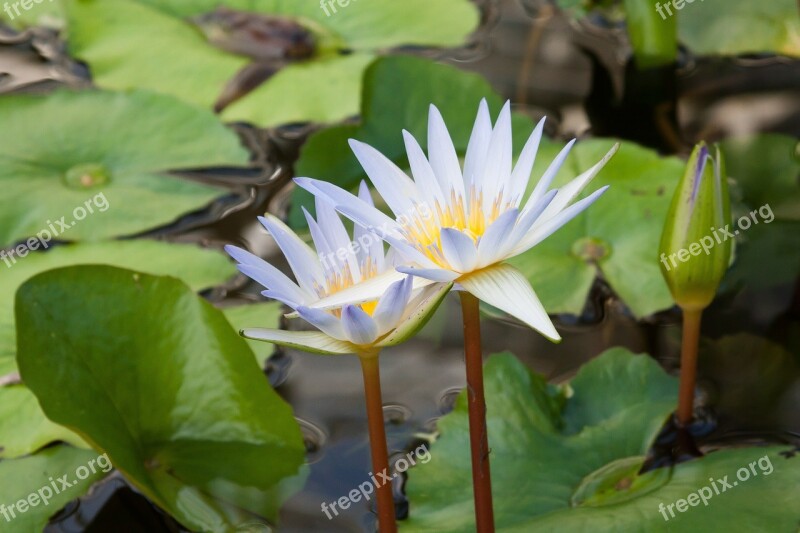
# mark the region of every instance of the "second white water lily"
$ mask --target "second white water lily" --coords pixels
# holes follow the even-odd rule
[[[317,306],[324,307],[373,298],[399,275],[410,274],[436,282],[456,282],[458,287],[519,319],[555,341],[560,337],[528,281],[516,268],[502,262],[532,248],[587,208],[603,194],[608,187],[603,187],[584,198],[572,203],[617,150],[617,145],[598,163],[559,189],[548,190],[575,141],[568,143],[546,170],[527,200],[523,200],[542,136],[543,121],[538,124],[522,151],[516,164],[512,166],[512,135],[510,105],[506,103],[493,127],[487,104],[482,101],[466,152],[463,169],[441,114],[434,106],[430,107],[427,157],[411,133],[403,132],[412,179],[376,149],[352,139],[350,144],[368,176],[396,217],[391,219],[370,204],[333,184],[307,178],[296,178],[297,183],[314,194],[327,199],[337,210],[387,241],[407,262],[392,273],[320,301]]]
[[[320,332],[255,329],[246,329],[242,332],[245,337],[296,347],[308,351],[327,354],[366,353],[397,344],[410,337],[431,315],[449,289],[449,284],[437,284],[418,289],[413,289],[413,276],[409,275],[392,283],[385,291],[370,301],[323,310],[314,307],[320,300],[379,276],[387,270],[394,271],[391,256],[385,256],[383,243],[376,239],[363,239],[364,229],[357,226],[352,241],[337,213],[323,201],[316,201],[317,220],[306,214],[316,252],[279,220],[270,214],[259,219],[282,250],[297,281],[293,281],[269,263],[240,248],[227,245],[226,250],[238,263],[239,270],[265,287],[264,296],[280,301],[293,309],[295,313],[317,328]],[[360,197],[368,205],[372,205],[366,185],[362,184]],[[355,251],[354,242],[368,243]]]

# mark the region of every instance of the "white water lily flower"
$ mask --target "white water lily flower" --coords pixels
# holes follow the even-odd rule
[[[451,284],[434,284],[415,291],[411,274],[390,284],[383,294],[373,300],[359,304],[347,304],[335,309],[323,310],[312,306],[321,300],[395,268],[391,257],[385,255],[383,242],[357,225],[352,240],[335,210],[323,201],[316,201],[317,221],[305,211],[316,252],[275,216],[258,217],[283,252],[296,278],[297,284],[269,263],[242,249],[228,245],[224,248],[238,263],[238,270],[267,288],[262,294],[285,304],[320,331],[292,331],[261,329],[244,329],[242,335],[248,338],[262,340],[323,354],[367,353],[401,342],[415,333],[427,320],[449,290]],[[365,205],[372,205],[366,185],[362,183],[360,196]]]
[[[463,168],[441,115],[435,106],[430,107],[427,157],[411,133],[403,131],[408,158],[413,180],[391,161],[369,145],[353,140],[350,145],[373,184],[395,215],[395,219],[386,216],[372,205],[333,184],[308,178],[296,178],[297,184],[318,196],[326,198],[338,211],[386,240],[409,263],[398,268],[399,273],[409,273],[436,282],[457,282],[457,287],[510,314],[555,341],[560,337],[526,278],[515,268],[502,262],[532,248],[587,208],[603,194],[608,187],[603,187],[577,202],[573,201],[618,149],[617,145],[598,163],[560,189],[548,190],[574,143],[568,143],[551,164],[524,203],[523,199],[541,139],[544,120],[539,123],[524,147],[516,165],[512,167],[512,136],[510,104],[506,102],[494,127],[485,100],[481,104],[468,146]],[[319,308],[367,299],[395,278],[389,274],[317,303]]]

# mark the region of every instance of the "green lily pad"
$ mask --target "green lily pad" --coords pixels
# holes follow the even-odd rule
[[[54,515],[72,500],[84,495],[89,489],[91,485],[105,477],[111,468],[104,458],[98,459],[97,452],[60,445],[46,449],[35,455],[20,459],[0,461],[0,505],[0,533],[38,532],[43,531],[50,517]],[[22,513],[18,504],[22,500],[28,500],[28,505]]]
[[[749,0],[704,0],[685,4],[683,9],[677,12],[679,37],[690,48],[698,54],[717,55],[734,55],[748,53],[770,52],[792,56],[800,56],[800,12],[796,0],[772,0],[760,2]]]
[[[49,96],[11,95],[0,98],[0,183],[5,191],[0,202],[0,248],[38,234],[45,240],[98,240],[115,236],[134,234],[172,222],[182,215],[202,208],[226,191],[165,174],[169,169],[248,164],[248,156],[235,134],[218,122],[214,115],[165,96],[138,92],[123,94],[95,91],[76,92],[62,91]],[[42,246],[41,242],[30,241],[15,257]]]
[[[170,275],[180,278],[195,290],[205,289],[224,282],[236,273],[235,267],[223,253],[185,244],[178,244],[146,240],[75,244],[57,247],[45,253],[35,252],[20,260],[9,268],[0,264],[0,269],[6,270],[0,277],[0,377],[15,371],[16,339],[13,310],[14,294],[22,283],[39,273],[61,267],[83,264],[103,264],[127,268],[155,275]]]
[[[36,252],[22,260],[0,278],[0,377],[16,371],[16,337],[13,307],[14,295],[22,283],[39,273],[56,268],[80,264],[106,264],[154,274],[178,276],[197,291],[222,283],[235,274],[235,269],[224,254],[190,245],[169,243],[147,240],[137,240],[61,246],[46,253]],[[32,453],[50,442],[65,441],[77,446],[85,446],[83,440],[72,432],[50,421],[43,413],[36,399],[24,385],[0,387],[0,458],[14,457]],[[230,312],[239,313],[238,308],[233,308]]]
[[[626,142],[587,189],[586,194],[604,185],[612,186],[593,206],[536,247],[509,261],[525,273],[549,313],[581,314],[596,273],[600,273],[636,316],[641,317],[672,306],[672,298],[658,266],[658,246],[670,199],[684,168],[683,162],[674,157],[662,158],[654,151]],[[615,142],[608,139],[592,139],[578,142],[556,178],[557,186],[585,171],[602,158]],[[543,142],[534,168],[529,190],[533,187],[562,146],[553,142]]]
[[[301,121],[336,121],[358,112],[363,70],[380,52],[400,45],[453,46],[461,45],[478,23],[478,11],[467,0],[407,0],[401,3],[390,0],[351,1],[345,8],[336,3],[338,11],[327,15],[318,0],[266,1],[233,0],[225,3],[226,7],[258,13],[280,15],[296,20],[314,33],[318,44],[317,52],[310,60],[288,65],[267,82],[225,110],[223,117],[228,120],[243,120],[264,126]],[[103,87],[117,89],[139,87],[173,95],[199,106],[210,108],[230,79],[249,62],[249,58],[224,52],[209,45],[204,35],[187,21],[189,17],[213,11],[219,2],[204,0],[190,3],[173,0],[92,0],[68,2],[69,46],[75,56],[89,63],[95,83]]]
[[[718,451],[671,469],[658,469],[639,476],[644,457],[676,401],[677,381],[666,375],[652,359],[614,347],[583,367],[568,387],[552,387],[509,354],[491,357],[485,367],[489,431],[496,524],[499,531],[734,531],[747,530],[794,531],[800,506],[793,492],[800,479],[800,459],[781,456],[786,447],[755,448]],[[439,421],[440,438],[431,446],[431,462],[411,469],[407,488],[410,504],[410,519],[400,524],[403,531],[474,531],[466,397],[462,391],[454,411]],[[705,507],[696,493],[711,483],[709,479],[730,481],[731,488],[710,497]],[[663,502],[667,520],[658,510]]]
[[[275,519],[280,482],[298,473],[305,457],[303,439],[290,407],[270,387],[246,342],[231,328],[224,315],[175,278],[152,276],[106,266],[77,266],[46,272],[26,282],[17,293],[17,317],[20,334],[18,359],[23,380],[36,395],[49,419],[75,431],[96,449],[105,452],[114,464],[143,494],[191,530],[228,531],[241,521],[252,521],[251,513]]]
[[[408,168],[402,132],[406,128],[424,147],[427,137],[428,108],[430,104],[435,104],[444,116],[457,151],[463,155],[466,150],[479,102],[485,97],[495,117],[504,103],[483,77],[451,67],[414,57],[397,56],[378,59],[365,72],[360,125],[341,125],[322,130],[312,135],[303,147],[300,158],[295,168],[295,174],[333,182],[344,188],[354,189],[366,175],[348,145],[348,139],[355,138],[373,146],[403,168]],[[303,189],[295,189],[289,219],[293,228],[306,228],[306,222],[300,206],[313,212],[313,197]],[[519,153],[533,128],[530,118],[515,113],[513,118],[515,150]]]
[[[13,2],[7,2],[9,8],[6,10],[4,5],[0,12],[0,21],[13,28],[19,29],[23,29],[34,26],[42,26],[58,30],[63,29],[65,22],[65,14],[63,5],[61,0],[41,0],[37,2],[33,0],[29,3],[19,1],[15,7]],[[25,3],[29,6],[27,10],[25,8]]]
[[[69,443],[79,448],[88,448],[87,444],[78,435],[66,428],[50,421],[42,412],[36,397],[23,385],[13,385],[0,388],[0,458],[14,458],[33,453],[51,443],[60,441]]]
[[[736,258],[724,281],[723,287],[732,288],[745,286],[751,289],[760,289],[793,283],[800,271],[800,160],[797,155],[798,140],[790,137],[774,134],[764,134],[755,136],[729,139],[721,143],[726,162],[727,173],[735,182],[741,194],[741,204],[734,209],[734,222],[731,228],[738,228]],[[754,219],[760,223],[753,224]]]
[[[272,301],[226,308],[221,310],[230,323],[237,332],[246,328],[259,328],[278,329],[283,313],[283,305],[278,302]],[[273,344],[261,341],[246,340],[255,355],[259,365],[263,368],[275,349]]]

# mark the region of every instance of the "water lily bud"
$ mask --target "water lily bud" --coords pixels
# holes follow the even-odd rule
[[[694,150],[688,162],[686,171],[676,190],[666,219],[659,250],[661,269],[676,303],[685,310],[700,310],[708,306],[713,299],[719,284],[726,271],[730,261],[733,235],[730,225],[730,201],[723,160],[717,147],[711,149],[702,141]]]

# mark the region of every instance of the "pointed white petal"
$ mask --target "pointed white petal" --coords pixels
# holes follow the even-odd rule
[[[435,174],[429,162],[417,141],[408,131],[403,130],[403,134],[408,160],[417,188],[425,202],[429,203],[429,208],[433,210],[436,203],[443,205],[444,199],[444,194],[440,187]]]
[[[459,279],[459,284],[468,292],[485,302],[513,316],[538,331],[550,340],[557,341],[561,339],[530,284],[521,272],[510,265],[501,263],[475,272]]]
[[[586,209],[600,197],[610,186],[604,186],[593,193],[589,196],[575,203],[549,219],[536,224],[532,228],[511,251],[511,256],[520,254],[536,245],[551,235]]]
[[[282,272],[270,264],[254,255],[240,248],[229,245],[225,247],[225,251],[241,264],[236,266],[242,273],[269,289],[278,290],[283,293],[296,303],[303,303],[312,295],[304,291],[294,282]]]
[[[497,199],[500,190],[510,184],[512,164],[512,137],[511,124],[510,101],[507,101],[501,111],[492,133],[488,150],[481,173],[482,177],[483,208],[485,212],[489,212]]]
[[[518,218],[517,223],[513,230],[509,243],[514,247],[529,231],[540,217],[544,211],[556,196],[558,191],[556,188],[547,192],[533,204],[529,210]]]
[[[380,238],[356,222],[354,228],[354,240],[358,245],[356,254],[359,265],[363,265],[367,262],[371,262],[375,264],[378,272],[382,272],[385,268],[385,256],[383,242]],[[362,180],[359,186],[358,198],[373,208],[374,206],[373,200],[368,185]]]
[[[382,335],[394,328],[403,316],[410,298],[413,285],[413,276],[407,276],[404,280],[393,283],[379,300],[374,312],[372,316],[376,323],[378,328],[378,334]]]
[[[477,192],[481,188],[480,173],[483,168],[492,133],[492,122],[487,102],[485,98],[481,100],[476,118],[469,141],[465,158],[463,176],[466,191],[469,193],[470,189],[474,186]]]
[[[526,212],[532,209],[549,188],[553,180],[558,173],[576,141],[575,138],[569,142],[565,146],[551,163],[548,168],[540,179],[527,201],[522,213],[524,217]]]
[[[288,306],[293,309],[301,305],[305,305],[305,302],[296,300],[292,296],[285,292],[278,290],[265,290],[261,291],[261,295],[267,298],[278,301]]]
[[[530,136],[523,149],[512,172],[507,199],[516,201],[518,205],[530,179],[531,173],[536,159],[542,136],[546,118],[542,118],[539,122]]]
[[[416,278],[420,278],[436,282],[449,282],[458,278],[461,274],[453,271],[439,268],[433,269],[423,269],[412,267],[405,265],[396,266],[398,272],[412,275]]]
[[[442,283],[426,287],[423,291],[421,295],[410,304],[408,313],[397,326],[395,330],[391,332],[376,345],[380,347],[392,346],[400,343],[410,338],[418,332],[428,321],[438,308],[453,285],[452,283]]]
[[[351,239],[341,219],[331,204],[326,200],[316,196],[315,201],[317,215],[317,219],[321,232],[325,236],[337,263],[342,263],[342,268],[345,263],[349,266],[350,272],[357,277],[360,270],[355,254],[351,245]],[[343,262],[340,257],[345,257]]]
[[[302,331],[290,331],[266,329],[250,328],[239,332],[243,337],[254,340],[260,340],[309,352],[327,355],[355,354],[357,349],[350,343],[332,338],[322,332]]]
[[[364,345],[373,343],[376,339],[378,335],[378,328],[376,322],[365,312],[360,307],[353,305],[345,305],[342,310],[342,316],[341,323],[348,340],[353,343],[359,345]]]
[[[348,340],[340,320],[339,318],[325,311],[304,306],[299,306],[296,310],[299,316],[321,331],[330,336],[342,340]]]
[[[446,260],[455,271],[463,273],[472,271],[476,267],[478,257],[477,250],[475,243],[472,238],[461,232],[452,228],[444,228],[441,232],[441,242],[442,252]]]
[[[480,268],[499,261],[503,259],[502,255],[506,250],[519,214],[519,209],[511,209],[501,215],[489,226],[481,237],[478,244],[478,258],[477,267]]]
[[[541,217],[542,222],[546,221],[571,203],[608,162],[619,149],[619,144],[615,144],[602,159],[602,160],[561,188],[555,198],[544,212]]]
[[[440,112],[435,106],[431,105],[429,111],[428,134],[428,158],[443,192],[448,199],[451,190],[455,191],[457,197],[465,198],[464,184],[458,157],[451,138]]]
[[[348,143],[373,184],[392,211],[397,215],[413,211],[413,204],[411,200],[420,201],[413,181],[391,161],[374,148],[364,143],[351,139]]]
[[[405,275],[394,270],[389,270],[373,278],[363,281],[360,283],[342,290],[309,305],[317,309],[328,309],[341,307],[347,304],[356,304],[378,300],[391,284],[395,282],[403,279]]]
[[[315,252],[281,221],[272,215],[268,214],[258,219],[271,235],[284,254],[299,284],[305,291],[313,293],[316,285],[324,286],[324,275],[318,258]]]

